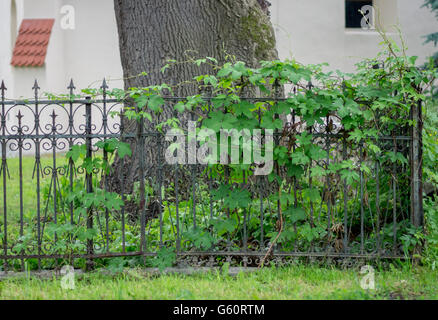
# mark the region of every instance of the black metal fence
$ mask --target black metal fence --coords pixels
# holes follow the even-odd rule
[[[275,180],[251,175],[251,167],[232,181],[230,174],[233,166],[183,165],[169,165],[164,160],[164,134],[159,131],[147,131],[141,121],[127,129],[123,113],[123,102],[107,98],[107,84],[102,85],[102,95],[99,99],[67,100],[39,100],[39,86],[34,83],[35,99],[31,101],[10,101],[5,98],[6,86],[1,87],[0,140],[1,152],[0,187],[2,191],[0,227],[3,269],[24,268],[26,261],[39,268],[57,267],[61,258],[73,264],[86,260],[90,267],[95,260],[112,257],[136,257],[152,259],[165,248],[176,253],[177,262],[209,267],[226,261],[247,266],[259,264],[281,228],[282,232],[267,260],[277,263],[285,263],[298,257],[343,259],[350,258],[404,258],[402,237],[413,226],[422,225],[421,154],[421,120],[415,128],[380,136],[377,142],[383,151],[405,154],[407,161],[390,161],[383,156],[380,160],[368,157],[366,145],[349,141],[338,124],[329,117],[321,124],[303,128],[292,109],[283,131],[276,132],[275,143],[295,144],[294,134],[300,130],[307,130],[314,144],[322,147],[326,155],[317,161],[311,159],[304,174],[288,180],[280,203]],[[76,144],[86,145],[87,156],[108,160],[109,155],[97,149],[94,143],[114,138],[136,143],[132,151],[141,163],[136,166],[136,182],[128,186],[125,181],[132,172],[123,173],[94,171],[89,173],[64,156]],[[87,206],[68,199],[72,190],[83,190],[87,193],[113,189],[106,178],[118,174],[118,193],[124,204],[119,210]],[[237,194],[244,189],[247,206],[230,208],[217,194],[222,185],[227,185],[229,194]],[[352,182],[335,171],[325,176],[318,176],[318,168],[324,168],[351,159]],[[96,230],[92,236],[77,236],[71,226],[84,226],[85,230]],[[152,155],[155,159],[152,172],[145,153],[154,145]],[[412,106],[413,120],[421,119],[421,108]],[[165,100],[170,109],[181,99],[169,96]],[[283,99],[252,99],[248,102],[279,101]],[[53,232],[55,225],[66,225],[65,233],[59,228]],[[278,223],[280,214],[284,216],[283,229]],[[275,169],[278,174],[287,169],[276,165]],[[361,163],[366,163],[371,170],[361,170]],[[127,166],[121,158],[119,169]],[[68,88],[73,95],[74,87],[72,83]],[[165,119],[153,119],[157,124]]]

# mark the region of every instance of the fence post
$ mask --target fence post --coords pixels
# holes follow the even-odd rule
[[[147,245],[146,242],[146,232],[145,234],[146,226],[146,202],[145,183],[144,160],[145,148],[144,125],[144,118],[140,117],[137,121],[137,141],[136,152],[138,152],[139,162],[139,186],[140,188],[139,193],[140,199],[139,208],[141,216],[140,217],[141,230],[140,233],[140,250],[142,253],[146,252]],[[136,103],[136,113],[141,111]],[[143,261],[144,263],[147,256],[143,255]]]
[[[410,194],[411,206],[411,222],[416,227],[422,227],[424,224],[423,197],[422,178],[422,161],[423,157],[422,132],[423,127],[422,110],[422,102],[420,101],[416,104],[412,105],[411,110],[411,119],[414,123],[411,127],[411,141],[410,152],[411,182]]]
[[[92,132],[92,123],[91,108],[92,106],[90,101],[91,99],[90,97],[86,97],[87,102],[85,106],[86,108],[86,129],[85,127],[86,133],[86,154],[87,158],[92,158],[92,140],[91,136]],[[85,176],[86,184],[86,193],[93,193],[92,178],[92,172],[86,172],[86,178]],[[87,209],[87,229],[93,229],[93,211],[92,207]],[[87,239],[87,255],[94,255],[94,246],[93,239]],[[92,258],[87,258],[86,265],[86,270],[89,271],[94,268],[94,263]]]
[[[8,226],[7,217],[7,183],[6,185],[8,170],[7,166],[6,153],[7,144],[6,135],[6,113],[4,101],[5,101],[5,92],[7,89],[3,80],[0,85],[1,99],[1,133],[3,137],[1,140],[1,154],[0,177],[2,174],[3,182],[3,252],[5,256],[3,269],[6,274],[8,267],[8,261],[6,257],[8,253],[8,247],[7,243],[8,235],[8,231],[7,224]]]

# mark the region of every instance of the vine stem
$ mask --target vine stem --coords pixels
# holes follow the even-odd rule
[[[279,190],[278,192],[280,204],[279,208],[280,218],[280,229],[276,237],[272,243],[271,244],[266,254],[260,262],[258,268],[263,268],[265,262],[267,258],[271,253],[273,249],[273,247],[278,240],[283,230],[283,220],[281,204],[281,197],[282,193],[281,189],[282,185],[279,186]]]

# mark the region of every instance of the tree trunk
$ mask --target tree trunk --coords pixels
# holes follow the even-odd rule
[[[225,62],[227,56],[232,55],[237,60],[244,61],[248,66],[256,67],[259,60],[270,60],[277,59],[274,33],[267,9],[269,2],[261,0],[114,0],[116,17],[118,28],[121,59],[125,81],[125,88],[150,86],[164,83],[175,86],[198,75],[211,73],[211,68],[206,65],[197,66],[187,63],[177,64],[163,73],[159,70],[165,65],[167,60],[186,61],[189,55],[197,58],[214,57],[221,63]],[[109,184],[113,190],[120,191],[122,174],[126,192],[132,191],[133,183],[138,180],[138,171],[139,161],[135,143],[131,141],[133,156],[123,163],[116,158]],[[152,139],[146,139],[144,158],[146,177],[156,175],[157,151],[157,143]],[[176,86],[174,93],[180,96],[197,94],[195,87],[190,85]],[[125,131],[135,133],[137,129],[135,121],[124,121]],[[172,106],[168,106],[160,117],[160,122],[166,117],[173,116]],[[143,72],[147,72],[147,76],[136,76]],[[147,130],[149,125],[145,124]]]

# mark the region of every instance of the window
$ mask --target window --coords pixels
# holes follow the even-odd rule
[[[364,17],[359,11],[360,10],[365,6],[371,6],[373,5],[373,1],[351,0],[346,0],[345,3],[345,27],[348,28],[361,28],[361,22]],[[364,11],[364,15],[370,15],[374,13]]]

